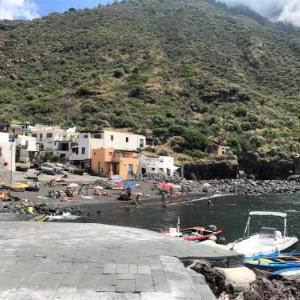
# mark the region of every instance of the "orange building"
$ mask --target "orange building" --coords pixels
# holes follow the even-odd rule
[[[92,154],[91,167],[93,172],[101,176],[108,176],[119,175],[123,179],[128,179],[138,173],[139,165],[139,158],[137,153],[133,151],[118,150],[111,148],[101,148],[92,150]]]

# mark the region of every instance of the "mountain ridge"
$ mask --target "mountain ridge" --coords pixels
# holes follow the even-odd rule
[[[156,144],[162,145],[166,152],[177,152],[200,158],[204,158],[207,145],[217,140],[229,146],[233,154],[248,153],[255,154],[259,158],[273,160],[299,157],[300,149],[300,101],[299,89],[300,83],[300,32],[296,29],[267,22],[261,22],[210,0],[160,0],[132,1],[86,10],[70,10],[63,14],[54,13],[41,19],[30,21],[0,21],[0,95],[1,121],[26,121],[94,128],[109,126],[130,128],[139,133],[152,132]]]

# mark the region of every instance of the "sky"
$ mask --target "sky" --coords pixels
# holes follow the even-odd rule
[[[99,4],[105,4],[113,1],[109,0],[0,0],[0,19],[31,19],[46,15],[52,12],[63,12],[71,8],[91,8],[96,6]]]
[[[0,19],[32,19],[47,15],[52,12],[63,12],[72,7],[75,8],[91,8],[96,6],[99,4],[105,4],[113,0],[0,0]],[[216,0],[231,6],[240,5],[246,5],[258,13],[274,21],[280,21],[290,23],[300,27],[300,0]]]
[[[239,5],[245,5],[249,7],[253,10],[262,15],[274,21],[279,21],[292,24],[300,27],[300,0],[217,0],[219,1],[232,6]]]

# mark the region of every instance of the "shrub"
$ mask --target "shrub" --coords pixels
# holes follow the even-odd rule
[[[123,69],[119,68],[117,70],[116,68],[113,72],[113,76],[116,78],[120,78],[124,76],[124,72]]]
[[[208,136],[206,136],[195,129],[194,129],[189,128],[184,131],[183,136],[185,140],[184,148],[187,150],[195,150],[193,149],[204,151],[210,143],[207,137]]]
[[[90,96],[95,94],[95,92],[89,87],[85,85],[83,85],[79,87],[76,92],[76,95],[81,97],[86,96]]]

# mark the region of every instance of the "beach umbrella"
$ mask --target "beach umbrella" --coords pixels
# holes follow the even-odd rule
[[[209,188],[211,185],[209,183],[205,182],[202,186],[204,188]]]
[[[104,188],[101,186],[98,186],[94,187],[95,189],[102,190]]]
[[[172,186],[172,184],[168,183],[163,183],[159,184],[159,189],[164,190],[169,190]]]
[[[118,183],[123,181],[121,177],[112,177],[111,179],[113,183]]]
[[[67,186],[69,188],[78,188],[79,186],[80,185],[76,183],[72,183]]]
[[[127,181],[126,183],[125,181],[124,188],[126,189],[133,188],[134,187],[134,183],[131,181]]]

